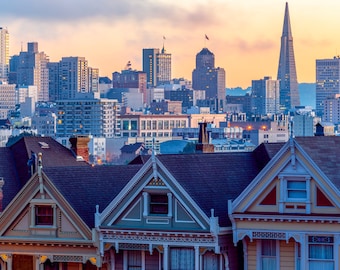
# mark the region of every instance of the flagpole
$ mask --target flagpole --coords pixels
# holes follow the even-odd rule
[[[208,37],[205,33],[205,40],[204,45],[206,49],[206,41],[210,39]]]

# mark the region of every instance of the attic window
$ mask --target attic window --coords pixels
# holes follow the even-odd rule
[[[167,194],[151,194],[150,197],[150,214],[168,214],[168,198]]]
[[[49,146],[46,142],[39,142],[39,144],[42,149],[46,149],[50,147]]]
[[[307,192],[306,185],[306,181],[292,181],[288,180],[287,183],[287,198],[290,199],[306,200],[307,198]]]
[[[52,206],[48,205],[36,205],[35,208],[35,225],[52,226],[53,224],[53,210]]]

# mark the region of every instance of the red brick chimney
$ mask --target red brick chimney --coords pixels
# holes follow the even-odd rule
[[[87,162],[89,162],[89,151],[88,144],[90,140],[91,139],[87,136],[75,136],[70,138],[69,140],[71,144],[71,148],[74,152],[77,157],[78,160],[78,158],[82,159],[80,157]]]
[[[214,151],[214,145],[212,144],[210,144],[210,140],[208,131],[207,130],[207,123],[205,122],[201,122],[203,123],[199,123],[199,135],[198,142],[196,145],[196,153],[213,153]]]

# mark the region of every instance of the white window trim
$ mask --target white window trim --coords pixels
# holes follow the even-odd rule
[[[334,267],[334,269],[338,269],[338,255],[337,257],[338,251],[338,245],[337,241],[336,236],[332,235],[320,235],[314,234],[312,235],[306,235],[307,252],[306,255],[306,262],[308,265],[308,269],[309,267],[310,261],[312,261],[314,260],[310,258],[309,251],[309,245],[312,244],[314,244],[310,242],[309,241],[309,237],[312,236],[319,236],[332,237],[333,239],[333,243],[331,243],[333,247],[333,259],[331,260],[326,260],[329,261],[333,261]],[[319,243],[321,245],[324,244],[326,245],[328,243]],[[314,243],[315,244],[319,244],[318,243]]]
[[[142,193],[143,197],[143,217],[146,218],[152,218],[154,217],[158,219],[161,218],[172,218],[173,212],[173,206],[172,208],[173,202],[173,198],[172,193],[168,192],[164,192],[160,191],[156,193],[157,192],[148,192],[146,191]],[[150,212],[150,194],[166,194],[168,198],[168,213],[165,215],[151,215]]]
[[[275,240],[276,244],[276,269],[274,270],[280,270],[280,240],[272,239],[258,239],[256,243],[256,255],[257,259],[256,260],[257,262],[256,269],[262,269],[262,244],[262,240]]]
[[[57,216],[56,205],[54,201],[52,200],[47,200],[35,199],[30,202],[30,206],[31,218],[30,228],[39,229],[56,229],[57,227]],[[53,209],[53,224],[51,225],[36,225],[35,222],[35,210],[36,206],[51,206]]]
[[[306,206],[305,210],[307,214],[311,214],[311,177],[308,175],[281,175],[279,176],[280,182],[280,190],[279,207],[279,211],[280,213],[284,213],[286,211],[285,207],[287,203],[296,203],[305,204]],[[306,199],[296,198],[288,198],[288,194],[287,185],[288,181],[305,181],[306,183]]]

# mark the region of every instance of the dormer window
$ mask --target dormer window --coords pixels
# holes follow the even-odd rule
[[[284,175],[284,174],[280,176],[280,186],[281,186],[280,190],[279,209],[280,213],[288,212],[291,213],[310,213],[311,209],[311,198],[310,175]]]
[[[52,206],[48,205],[36,205],[35,208],[35,225],[38,226],[52,226],[53,224],[53,210]]]
[[[150,214],[162,214],[167,215],[168,213],[168,195],[166,194],[150,194]]]
[[[287,183],[287,199],[290,200],[306,200],[307,198],[307,194],[306,181],[298,181],[288,180]]]

